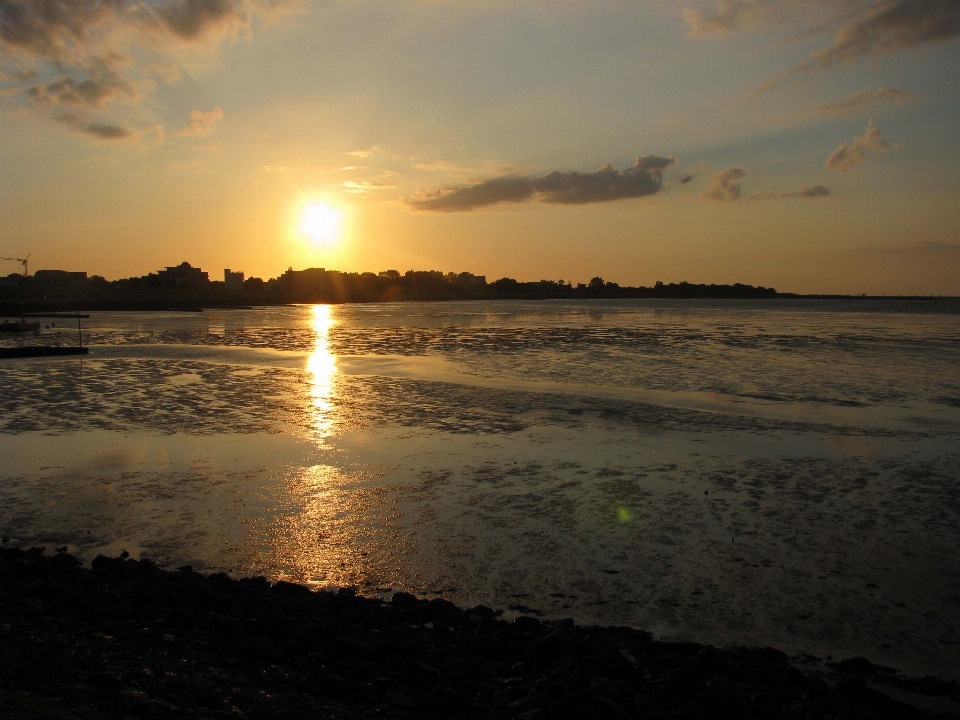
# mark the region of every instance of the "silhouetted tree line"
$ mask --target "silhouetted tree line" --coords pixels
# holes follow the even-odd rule
[[[503,299],[738,298],[766,298],[778,296],[774,289],[741,284],[727,285],[658,282],[652,287],[624,286],[595,277],[588,283],[575,284],[561,280],[520,281],[505,277],[489,283],[485,277],[464,273],[444,273],[437,271],[395,271],[352,273],[316,268],[297,271],[289,269],[280,276],[266,281],[256,277],[246,278],[241,287],[227,288],[223,282],[206,280],[193,284],[178,284],[157,274],[111,281],[95,275],[83,282],[44,283],[32,282],[33,277],[9,276],[7,284],[0,286],[0,301],[50,305],[95,307],[132,306],[153,307],[238,305],[242,304],[374,302]]]

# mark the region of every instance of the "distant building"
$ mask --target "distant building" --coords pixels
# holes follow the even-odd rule
[[[280,276],[279,280],[282,286],[290,290],[313,290],[318,288],[325,287],[329,284],[331,279],[329,276],[334,273],[329,273],[323,268],[309,268],[298,272],[289,267],[288,270]]]
[[[209,274],[203,271],[199,268],[194,268],[188,262],[184,262],[177,266],[169,267],[164,270],[158,271],[157,275],[161,282],[168,287],[206,287],[209,283]]]
[[[242,290],[244,281],[244,273],[239,271],[235,273],[228,268],[224,270],[224,282],[226,289],[235,290]]]
[[[34,282],[41,284],[55,284],[60,285],[75,282],[86,282],[87,278],[87,272],[77,272],[58,270],[39,270],[34,273]]]

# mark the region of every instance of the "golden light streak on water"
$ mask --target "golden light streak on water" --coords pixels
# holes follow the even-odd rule
[[[315,334],[314,347],[306,362],[306,368],[309,378],[310,386],[309,390],[313,417],[313,428],[316,441],[321,445],[326,445],[326,439],[332,435],[335,427],[334,407],[333,402],[337,372],[337,360],[330,350],[329,332],[336,323],[331,305],[314,305],[311,310],[311,324]]]
[[[274,576],[292,581],[334,586],[373,585],[367,559],[368,553],[359,549],[365,542],[365,518],[374,511],[370,506],[376,504],[376,489],[359,489],[356,485],[365,476],[342,470],[332,465],[321,463],[310,467],[289,468],[271,503],[276,514],[252,528],[255,539],[249,562],[253,568],[268,568]],[[327,450],[340,424],[336,400],[339,373],[336,356],[331,352],[330,331],[337,324],[335,307],[328,305],[315,305],[310,308],[308,323],[314,333],[313,348],[306,360],[307,385],[305,398],[313,441],[320,450]]]

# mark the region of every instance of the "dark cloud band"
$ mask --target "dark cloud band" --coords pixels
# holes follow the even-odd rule
[[[78,132],[86,134],[102,140],[121,140],[133,138],[135,134],[129,130],[119,126],[87,121],[83,118],[73,113],[61,113],[53,116],[56,121]]]
[[[654,195],[662,190],[664,169],[676,162],[676,158],[645,155],[637,158],[632,168],[619,172],[608,163],[595,172],[555,171],[537,178],[531,178],[513,175],[496,178],[467,186],[445,188],[407,198],[403,201],[412,209],[446,212],[466,211],[503,203],[518,203],[533,199],[549,204],[576,205],[603,202]]]
[[[748,199],[753,200],[786,199],[792,198],[813,199],[828,197],[832,194],[828,187],[821,185],[801,187],[797,192],[783,192],[779,193],[767,192],[750,195]]]

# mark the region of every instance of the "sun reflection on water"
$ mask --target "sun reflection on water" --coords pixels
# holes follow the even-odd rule
[[[336,322],[330,305],[314,305],[311,310],[311,325],[315,334],[314,347],[306,362],[306,369],[309,376],[313,431],[316,439],[321,444],[325,444],[325,440],[333,433],[335,422],[333,400],[337,370],[337,361],[330,348],[329,333]]]

